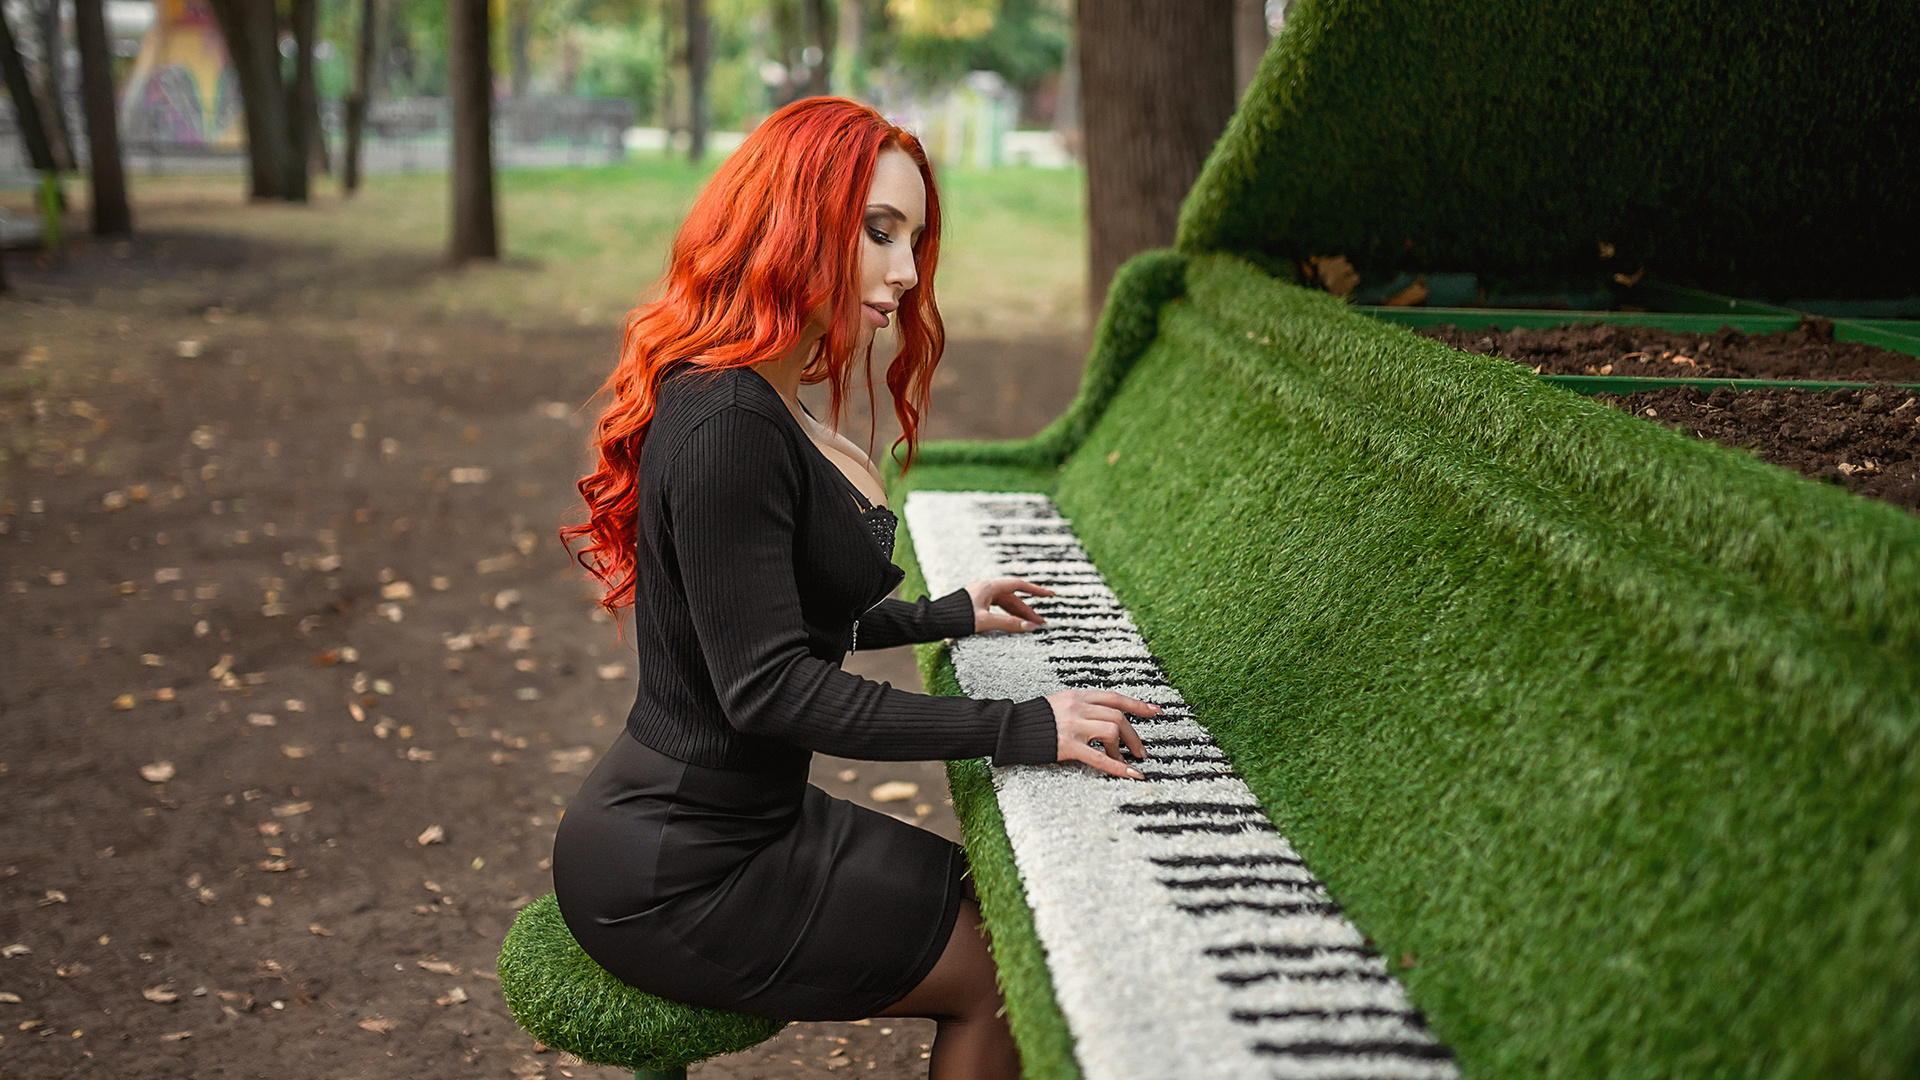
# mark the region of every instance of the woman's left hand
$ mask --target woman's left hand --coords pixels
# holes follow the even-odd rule
[[[976,633],[998,630],[1014,633],[1023,633],[1045,625],[1046,620],[1035,612],[1020,598],[1021,594],[1043,597],[1055,596],[1052,591],[1017,578],[998,578],[975,582],[966,586],[974,611]]]

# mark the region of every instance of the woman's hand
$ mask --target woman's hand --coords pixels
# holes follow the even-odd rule
[[[1128,716],[1155,716],[1162,711],[1161,707],[1108,691],[1063,690],[1046,698],[1053,711],[1056,726],[1058,762],[1078,761],[1114,776],[1132,779],[1144,779],[1143,773],[1123,762],[1120,749],[1123,744],[1136,760],[1146,759],[1144,746],[1129,721]],[[1104,753],[1089,744],[1097,740],[1104,746]]]
[[[975,634],[995,629],[1019,634],[1045,625],[1045,620],[1020,599],[1020,594],[1043,597],[1055,596],[1052,591],[1017,578],[996,578],[973,583],[965,587],[971,598],[975,620]],[[1002,610],[993,610],[996,605]]]

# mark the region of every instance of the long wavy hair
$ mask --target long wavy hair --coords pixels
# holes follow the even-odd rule
[[[911,464],[945,337],[933,290],[941,225],[934,175],[918,139],[866,105],[840,98],[812,97],[790,104],[765,120],[725,162],[698,196],[674,240],[666,271],[650,292],[655,298],[629,313],[619,363],[599,392],[607,401],[591,440],[598,466],[577,485],[586,505],[587,521],[561,529],[562,542],[586,541],[574,554],[581,565],[606,586],[599,603],[614,614],[634,602],[639,461],[664,373],[682,363],[716,371],[777,360],[798,346],[815,312],[827,312],[827,329],[803,367],[802,382],[829,384],[831,421],[839,423],[854,368],[869,372],[872,343],[856,358],[863,221],[876,161],[884,149],[898,148],[912,157],[926,186],[926,227],[913,244],[919,283],[901,296],[894,320],[899,347],[884,376],[902,432],[891,449],[904,468]]]

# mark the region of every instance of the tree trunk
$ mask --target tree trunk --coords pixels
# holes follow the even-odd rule
[[[1271,38],[1267,23],[1264,0],[1235,0],[1233,33],[1234,37],[1235,98],[1237,102],[1253,79]]]
[[[357,191],[360,178],[361,144],[369,97],[374,49],[376,11],[375,0],[360,0],[360,22],[356,43],[353,87],[346,101],[345,116],[346,129],[343,168],[343,190],[350,195]]]
[[[1088,192],[1090,314],[1097,317],[1114,270],[1132,254],[1173,243],[1179,207],[1234,108],[1233,0],[1135,0],[1127,4],[1098,0],[1078,0],[1077,20],[1080,93]]]
[[[309,119],[317,116],[312,56],[315,34],[316,0],[292,0],[289,23],[295,48],[293,81],[286,91],[286,111],[288,123],[288,172],[285,198],[289,201],[308,202],[309,177],[312,171],[312,128],[318,125]]]
[[[209,0],[223,34],[240,85],[249,156],[251,198],[275,199],[288,197],[288,179],[293,167],[288,155],[289,137],[286,93],[282,83],[277,38],[277,23],[273,0]]]
[[[0,64],[17,119],[19,129],[33,168],[41,172],[54,171],[55,164],[31,81],[4,12],[4,7],[0,5]]]
[[[706,15],[704,0],[686,0],[687,37],[689,160],[697,163],[704,159],[708,130],[708,106],[706,88],[710,58],[710,18]]]
[[[103,10],[104,0],[75,0],[75,29],[80,55],[83,94],[90,155],[93,228],[98,236],[117,236],[131,233],[132,227],[119,140],[110,52]]]
[[[518,0],[511,8],[508,49],[510,68],[510,94],[516,100],[526,96],[530,82],[529,46],[532,26],[533,0]]]
[[[815,62],[809,64],[805,94],[809,96],[831,93],[830,75],[833,61],[833,38],[830,30],[826,0],[803,0],[805,7],[806,45],[819,52]]]
[[[491,129],[492,91],[489,0],[450,0],[448,63],[453,113],[452,181],[453,213],[450,257],[453,262],[498,258],[498,233],[495,205]]]
[[[864,90],[865,75],[863,60],[865,33],[863,0],[839,0],[837,42],[832,54],[830,92],[841,96],[858,97]]]
[[[39,10],[44,80],[39,102],[44,114],[45,127],[56,167],[60,171],[75,171],[78,163],[64,107],[66,59],[60,14],[61,0],[41,0],[42,6]]]

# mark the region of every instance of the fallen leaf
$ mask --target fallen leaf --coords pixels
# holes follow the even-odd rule
[[[177,1042],[192,1037],[193,1033],[190,1029],[176,1032],[164,1033],[158,1037],[163,1041],[170,1042]]]
[[[309,756],[311,752],[310,748],[292,745],[283,745],[281,749],[282,754],[290,759],[301,759]]]
[[[385,1035],[396,1029],[399,1025],[397,1021],[381,1017],[377,1017],[360,1021],[357,1026],[363,1029]]]
[[[247,721],[251,726],[275,726],[278,720],[272,713],[256,712],[248,714]]]
[[[112,702],[112,707],[117,711],[124,711],[133,709],[137,702],[136,696],[130,693],[124,693],[115,697]]]
[[[82,962],[76,962],[56,967],[55,971],[56,975],[62,978],[72,978],[87,974],[91,970],[90,966]]]
[[[38,906],[45,907],[56,903],[60,904],[69,903],[68,896],[61,890],[47,890],[42,899],[38,902]]]
[[[328,937],[334,936],[333,932],[322,925],[317,923],[313,923],[308,926],[309,933],[315,936]]]
[[[273,906],[274,900],[272,896],[267,894],[257,894],[254,899],[256,905],[265,908],[269,908]]]
[[[198,339],[187,339],[176,342],[176,355],[183,359],[195,359],[201,355],[204,343]],[[200,432],[209,430],[204,428],[195,432],[195,445],[205,449],[211,446],[211,431],[208,432],[208,441],[206,446],[201,446],[199,438]]]
[[[1631,288],[1639,282],[1646,272],[1644,266],[1630,275],[1625,273],[1615,273],[1612,280],[1623,286]]]
[[[1382,300],[1383,306],[1402,307],[1421,305],[1429,295],[1425,275],[1417,276],[1413,283],[1389,295]]]
[[[447,994],[435,999],[436,1003],[443,1006],[449,1006],[466,1002],[469,998],[463,988],[456,986],[451,988]]]
[[[523,596],[518,589],[505,589],[495,594],[492,600],[493,606],[499,611],[505,611],[521,602]]]
[[[260,860],[256,865],[260,870],[275,873],[284,872],[292,868],[293,864],[287,858]]]
[[[581,766],[592,760],[596,753],[595,748],[588,746],[581,746],[570,749],[549,751],[550,771],[556,773],[564,773],[576,771]]]
[[[32,949],[22,943],[13,943],[0,949],[0,957],[11,958],[32,954]]]
[[[163,783],[173,778],[176,774],[175,766],[169,761],[159,761],[140,767],[139,771],[142,778],[152,783]]]
[[[262,822],[256,827],[259,834],[266,837],[275,837],[281,835],[284,831],[284,826],[277,822]],[[198,884],[193,881],[189,884]]]
[[[313,806],[312,801],[289,802],[272,808],[273,816],[284,818],[296,816],[309,812]]]
[[[1613,258],[1616,249],[1614,245],[1603,240],[1597,242],[1599,258],[1604,261]]]
[[[488,482],[490,478],[490,471],[483,467],[457,467],[449,470],[449,480],[455,484],[480,484]]]
[[[159,654],[145,653],[140,656],[141,661],[144,666],[155,667],[163,666],[164,660]]]
[[[414,590],[410,583],[403,581],[397,581],[383,585],[381,589],[381,597],[386,600],[395,600],[410,599],[414,597]]]
[[[154,573],[155,584],[167,584],[181,581],[183,577],[183,572],[179,567],[157,568]]]
[[[445,842],[445,829],[440,825],[436,824],[428,827],[417,836],[417,843],[422,846]]]
[[[436,760],[436,755],[434,751],[418,747],[408,747],[404,756],[406,760],[413,762],[430,762]]]
[[[165,983],[142,989],[142,997],[151,1002],[165,1004],[177,1001],[180,995],[172,989],[172,983]]]
[[[627,670],[625,664],[604,664],[597,667],[598,677],[603,680],[617,680],[624,677]]]
[[[919,791],[919,784],[908,781],[888,781],[875,786],[869,793],[870,798],[877,802],[889,802],[904,801],[915,797]]]
[[[416,962],[419,968],[431,972],[444,975],[458,975],[462,972],[460,966],[444,961],[437,961],[421,960]]]
[[[1350,295],[1360,282],[1360,276],[1345,256],[1317,256],[1310,259],[1313,275],[1326,291],[1336,296],[1344,298]]]
[[[0,992],[0,1003],[13,1004],[18,1004],[22,1003],[22,998],[17,994],[9,992]]]

